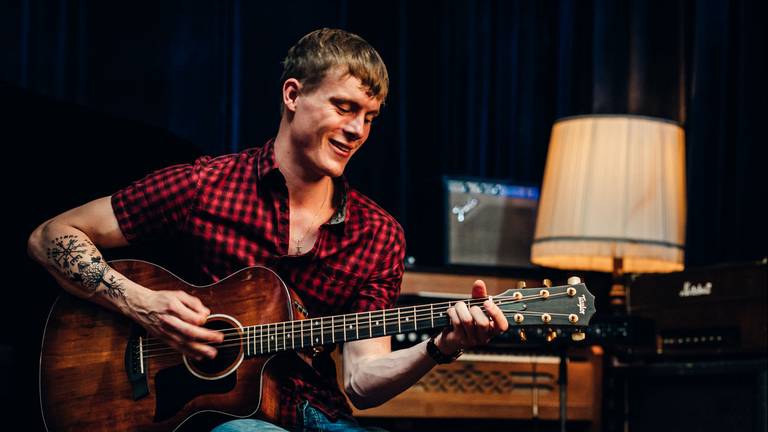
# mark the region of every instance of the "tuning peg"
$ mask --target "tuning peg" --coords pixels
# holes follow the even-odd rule
[[[571,339],[576,342],[584,340],[586,337],[585,333],[582,331],[575,331],[575,332],[571,334]]]
[[[570,285],[574,285],[579,284],[581,283],[581,279],[579,277],[573,276],[568,278],[567,283]]]
[[[546,278],[542,280],[542,282],[545,287],[551,288],[552,286],[552,281],[550,279]]]
[[[517,282],[517,288],[520,289],[526,288],[526,282],[527,281],[521,280]]]
[[[547,342],[551,342],[555,340],[557,338],[557,334],[555,330],[549,329],[547,332],[546,338]]]
[[[522,342],[526,342],[527,340],[527,336],[524,329],[519,329],[518,332],[518,334]]]

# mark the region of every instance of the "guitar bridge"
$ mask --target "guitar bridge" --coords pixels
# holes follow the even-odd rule
[[[143,333],[134,327],[131,337],[129,337],[125,352],[125,368],[129,382],[131,386],[133,400],[141,399],[149,394],[147,379],[147,361],[144,352],[144,343],[145,339]]]

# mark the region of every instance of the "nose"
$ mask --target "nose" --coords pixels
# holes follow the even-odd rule
[[[343,129],[347,139],[354,141],[358,140],[363,137],[365,125],[365,115],[358,115],[346,123]]]

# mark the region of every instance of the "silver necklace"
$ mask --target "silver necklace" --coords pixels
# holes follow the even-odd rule
[[[314,216],[309,226],[302,236],[298,239],[296,239],[296,255],[301,255],[302,251],[302,245],[303,241],[312,229],[324,207],[329,193],[330,185],[330,181],[329,181],[326,188],[325,195],[323,201]]]

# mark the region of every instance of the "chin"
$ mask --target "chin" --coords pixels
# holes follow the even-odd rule
[[[326,160],[321,166],[321,171],[324,175],[332,177],[338,177],[343,175],[346,165],[346,161],[343,162],[331,159],[332,160]]]
[[[339,167],[327,168],[323,171],[325,175],[333,178],[343,175],[345,166],[344,166]]]

